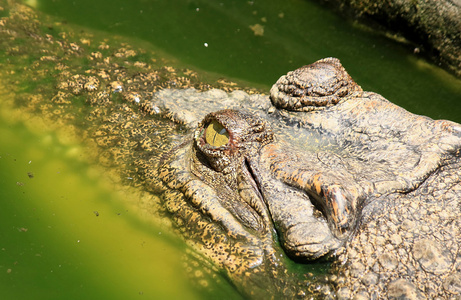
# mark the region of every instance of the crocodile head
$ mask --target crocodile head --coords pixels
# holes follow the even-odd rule
[[[276,232],[283,248],[288,255],[299,260],[312,260],[333,252],[340,247],[355,226],[359,196],[352,188],[347,190],[341,186],[351,180],[339,174],[333,178],[329,172],[321,170],[310,153],[306,153],[275,135],[268,122],[247,112],[227,109],[207,114],[193,133],[193,139],[175,148],[161,164],[159,175],[168,184],[169,188],[179,190],[185,195],[187,201],[225,229],[228,235],[246,240],[271,240],[272,234]]]
[[[243,270],[255,267],[273,254],[278,242],[290,257],[303,261],[310,260],[334,253],[345,244],[357,228],[365,228],[362,212],[370,218],[380,206],[379,202],[412,194],[425,195],[421,188],[428,179],[436,176],[449,159],[459,156],[461,147],[461,126],[453,122],[415,115],[391,103],[378,94],[363,91],[344,70],[337,59],[325,59],[282,76],[272,89],[270,97],[237,93],[182,91],[160,91],[154,103],[169,111],[177,120],[184,116],[184,123],[191,127],[201,120],[188,137],[163,157],[158,166],[158,175],[170,192],[165,198],[166,207],[181,219],[180,224],[201,224],[187,227],[184,231],[197,230],[205,248],[213,250],[210,256],[228,258],[228,262],[234,261],[238,251],[245,248],[242,263],[247,262]],[[222,251],[216,248],[222,240],[229,246]],[[225,110],[218,110],[212,105],[225,106]],[[222,232],[223,239],[213,233]],[[213,112],[206,114],[206,109]]]
[[[263,236],[271,232],[274,225],[284,249],[292,257],[303,259],[315,259],[331,252],[338,248],[355,222],[356,199],[339,186],[322,181],[322,174],[313,172],[309,167],[308,159],[288,145],[277,140],[267,122],[260,118],[245,112],[233,110],[223,110],[206,115],[195,132],[191,157],[191,173],[212,187],[217,192],[220,205],[232,214],[234,220],[255,234]]]

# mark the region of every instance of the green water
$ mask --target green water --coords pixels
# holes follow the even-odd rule
[[[34,128],[8,121],[0,120],[0,198],[3,204],[0,213],[1,226],[0,237],[0,299],[133,299],[137,297],[144,299],[198,299],[210,297],[207,291],[197,291],[186,276],[182,260],[184,245],[170,236],[162,227],[139,221],[139,211],[126,203],[130,193],[126,191],[119,191],[104,179],[104,173],[78,160],[82,153],[80,146],[69,142],[62,143],[56,135],[40,126]],[[215,293],[232,297],[238,297],[228,284],[214,283]]]
[[[134,36],[148,41],[192,67],[259,84],[268,89],[282,74],[324,57],[334,56],[340,59],[353,78],[366,90],[378,92],[393,102],[415,113],[428,115],[436,119],[443,118],[461,122],[461,82],[413,53],[414,46],[398,43],[370,30],[336,16],[313,1],[301,0],[276,0],[260,1],[226,0],[217,1],[201,0],[176,0],[172,1],[156,0],[112,1],[92,0],[40,0],[38,4],[39,9],[69,22],[103,30],[111,34]],[[264,26],[263,36],[256,35],[249,27],[257,24]]]
[[[152,224],[133,202],[132,191],[121,190],[106,180],[104,171],[85,162],[83,149],[78,141],[71,140],[36,120],[20,122],[1,109],[0,120],[0,198],[3,204],[0,217],[0,299],[99,299],[199,299],[214,296],[218,298],[240,298],[231,285],[218,275],[218,283],[210,280],[211,290],[194,288],[185,273],[182,257],[186,247],[159,224]],[[120,1],[43,0],[29,3],[67,23],[85,26],[88,32],[96,29],[107,33],[108,40],[114,34],[142,39],[179,60],[178,64],[219,76],[245,81],[266,91],[278,77],[288,71],[326,56],[337,56],[363,89],[379,92],[392,101],[416,113],[461,122],[461,81],[413,54],[411,46],[397,43],[336,16],[311,1],[294,0],[284,1],[156,1],[152,0]],[[264,35],[256,35],[249,26],[264,25]]]

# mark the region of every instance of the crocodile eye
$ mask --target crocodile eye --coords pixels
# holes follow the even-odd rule
[[[227,130],[218,122],[214,120],[207,126],[205,135],[205,139],[208,144],[215,147],[220,147],[226,145],[229,141],[229,134]]]

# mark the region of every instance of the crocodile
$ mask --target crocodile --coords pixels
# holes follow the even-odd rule
[[[321,296],[335,292],[338,297],[388,298],[460,297],[461,257],[459,253],[461,194],[460,176],[461,124],[415,115],[393,104],[378,94],[364,91],[350,76],[337,58],[326,58],[283,75],[273,86],[269,97],[258,95],[248,96],[239,91],[231,95],[217,91],[200,92],[193,90],[163,90],[154,95],[152,105],[167,111],[190,128],[191,133],[158,162],[155,173],[167,191],[163,199],[170,212],[180,220],[180,226],[197,227],[197,220],[189,210],[200,213],[206,234],[203,238],[204,251],[235,278],[256,269],[266,261],[276,264],[275,254],[278,240],[286,255],[300,263],[324,257],[336,257],[335,272],[342,275],[335,279],[334,287]],[[239,244],[239,255],[219,245],[226,243]],[[304,295],[306,291],[298,290],[296,295]],[[187,203],[187,209],[177,203]]]
[[[122,182],[161,196],[142,203],[153,217],[165,216],[205,263],[224,273],[243,294],[253,298],[272,297],[380,299],[456,298],[461,296],[461,257],[459,253],[461,204],[460,166],[461,124],[414,115],[391,103],[379,94],[365,91],[355,82],[336,58],[326,58],[282,76],[274,85],[269,96],[251,89],[237,90],[226,82],[213,86],[199,81],[196,73],[190,70],[180,71],[171,67],[152,68],[148,63],[134,60],[143,50],[132,49],[127,43],[117,47],[87,36],[69,40],[73,34],[56,37],[39,31],[45,27],[29,21],[36,18],[30,10],[22,6],[1,20],[3,43],[13,43],[15,39],[27,40],[35,60],[28,69],[12,62],[22,59],[23,48],[8,46],[9,63],[3,65],[11,75],[22,74],[18,80],[36,82],[38,90],[22,91],[10,98],[26,117],[39,115],[50,123],[70,124],[78,136],[83,136],[88,144],[89,154],[99,164],[118,170]],[[320,261],[332,264],[328,275],[302,273],[294,266],[308,266]],[[47,75],[51,73],[56,82],[52,85]],[[13,90],[18,83],[7,80]],[[75,117],[84,114],[83,121]]]

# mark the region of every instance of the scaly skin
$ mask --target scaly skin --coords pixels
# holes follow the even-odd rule
[[[25,116],[40,115],[51,123],[66,124],[88,143],[91,155],[99,164],[115,168],[125,184],[135,185],[151,196],[139,203],[151,214],[173,220],[177,229],[194,249],[226,274],[243,294],[253,297],[312,297],[403,298],[455,298],[461,295],[460,218],[460,169],[461,125],[447,121],[436,121],[409,113],[375,93],[361,91],[336,59],[326,59],[295,71],[284,79],[286,89],[277,84],[271,97],[238,91],[209,90],[210,86],[196,81],[197,76],[189,70],[183,72],[167,67],[156,69],[144,62],[127,60],[143,50],[132,50],[128,45],[110,50],[106,57],[98,50],[107,51],[106,42],[89,42],[77,35],[74,41],[44,34],[30,9],[15,5],[1,22],[0,34],[10,57],[4,66],[22,75],[22,79],[40,82],[36,90],[19,92],[12,100]],[[325,281],[308,275],[304,277],[289,271],[285,254],[298,261],[305,261],[324,256],[337,257],[332,275]],[[15,46],[15,38],[23,45],[30,44],[35,58],[30,68],[15,64],[24,48]],[[90,44],[96,44],[97,49],[86,50]],[[293,95],[302,97],[290,104]],[[160,199],[154,198],[153,193],[161,193]]]
[[[290,72],[286,75],[282,76],[273,86],[271,90],[271,99],[274,106],[293,111],[312,111],[337,104],[342,99],[349,97],[360,96],[362,90],[360,86],[356,84],[343,67],[338,59],[332,57],[323,59]]]
[[[460,261],[457,242],[444,243],[449,249],[444,250],[440,240],[459,240],[460,174],[461,125],[445,120],[435,121],[426,117],[414,115],[388,101],[378,94],[362,91],[349,79],[351,93],[338,94],[339,100],[327,102],[321,109],[304,111],[295,104],[292,112],[288,102],[282,111],[264,103],[268,98],[240,99],[240,103],[231,103],[228,108],[240,108],[245,105],[250,114],[235,110],[224,110],[207,115],[196,130],[195,139],[181,145],[181,149],[191,149],[183,157],[175,172],[188,173],[210,197],[206,196],[196,188],[182,187],[187,201],[224,227],[228,234],[266,252],[260,252],[260,261],[269,261],[276,248],[267,231],[275,229],[285,252],[295,260],[308,260],[337,253],[341,263],[336,266],[335,274],[343,275],[332,281],[338,297],[395,297],[417,295],[448,297],[459,294],[458,288]],[[440,218],[418,217],[410,227],[427,228],[430,235],[423,240],[414,235],[412,228],[406,228],[405,235],[400,236],[401,229],[389,232],[377,230],[376,223],[393,228],[409,226],[406,222],[418,214],[407,215],[408,207],[421,207],[430,211],[441,211],[437,206],[439,195],[449,198],[439,206],[447,208],[443,223]],[[185,98],[162,91],[154,101],[175,114],[175,107],[181,107],[182,101],[209,98],[208,94],[185,90]],[[202,137],[213,119],[222,125],[230,135],[227,144],[203,149],[207,144]],[[338,68],[333,74],[345,74],[338,60],[326,59],[292,72],[298,74],[293,80],[306,77],[315,78],[316,69],[320,74],[318,82],[322,82],[325,62],[333,61]],[[280,94],[279,81],[272,88],[271,101],[276,104],[287,98]],[[441,262],[431,258],[434,254],[442,255]],[[177,163],[178,158],[173,155],[168,163]],[[300,87],[306,80],[289,84]],[[392,248],[400,251],[395,254],[385,252]],[[397,271],[391,268],[400,264],[405,266]],[[439,285],[428,284],[434,279]],[[298,126],[296,131],[286,130]],[[424,223],[429,219],[436,223]]]

